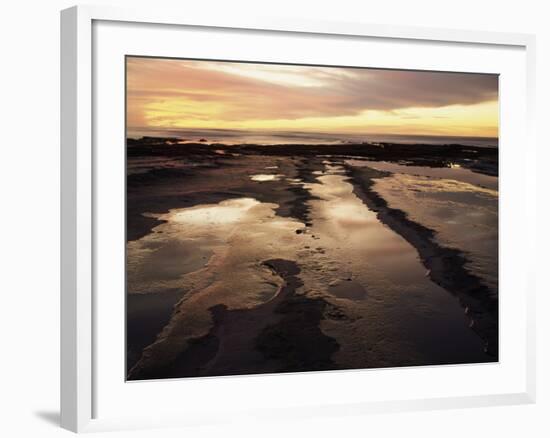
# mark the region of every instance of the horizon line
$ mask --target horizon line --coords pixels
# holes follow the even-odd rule
[[[252,135],[256,133],[276,135],[281,134],[298,134],[306,136],[314,134],[346,137],[347,136],[357,137],[362,136],[384,136],[407,137],[436,137],[482,139],[499,140],[499,136],[467,135],[445,134],[426,134],[404,133],[378,132],[363,133],[359,132],[346,133],[342,132],[316,131],[312,131],[306,130],[302,131],[290,130],[276,130],[258,129],[254,130],[233,128],[167,128],[163,127],[155,128],[149,127],[145,128],[137,127],[126,127],[126,134],[127,138],[131,131],[143,131],[141,132],[152,131],[194,132],[244,133],[249,133]],[[159,137],[154,135],[141,135],[149,137]]]

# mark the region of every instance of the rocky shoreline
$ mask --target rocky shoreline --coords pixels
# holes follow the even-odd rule
[[[129,142],[128,159],[159,157],[161,165],[155,164],[138,173],[127,175],[127,241],[135,241],[153,232],[163,221],[144,213],[164,214],[172,210],[212,204],[245,197],[276,205],[275,213],[279,217],[293,219],[306,228],[311,224],[309,206],[316,198],[302,184],[312,183],[325,166],[324,162],[328,156],[343,167],[357,197],[371,210],[375,212],[380,221],[415,247],[430,279],[458,298],[471,321],[471,328],[484,341],[489,361],[498,360],[498,301],[480,280],[465,269],[467,260],[460,250],[440,246],[434,237],[434,231],[410,220],[403,211],[388,206],[387,202],[372,189],[374,180],[386,177],[388,173],[365,167],[360,169],[345,165],[344,158],[358,157],[432,167],[445,167],[457,162],[474,171],[490,175],[498,173],[498,151],[478,147],[454,145],[410,145],[376,144],[345,145],[346,154],[342,156],[342,146],[283,145],[261,146],[251,145],[193,144],[177,145],[166,139],[150,139],[145,142]],[[300,260],[282,258],[269,258],[261,262],[283,283],[273,298],[252,308],[228,308],[223,302],[209,307],[210,327],[199,336],[187,339],[185,344],[169,335],[171,322],[160,332],[152,344],[144,348],[141,358],[131,365],[128,380],[341,369],[331,358],[340,348],[339,343],[320,329],[321,320],[346,320],[347,314],[321,296],[311,297],[295,292],[302,286]],[[251,179],[255,172],[274,168],[286,178],[257,183]],[[176,319],[188,291],[182,291],[181,299],[173,306],[172,320]],[[134,307],[132,292],[128,291],[127,306]],[[295,233],[303,233],[299,226]]]

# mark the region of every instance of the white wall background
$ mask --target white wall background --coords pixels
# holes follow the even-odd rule
[[[0,267],[0,435],[7,437],[50,437],[70,434],[58,428],[59,300],[59,10],[73,5],[73,1],[60,0],[3,2],[1,15],[0,114]],[[550,37],[549,14],[544,1],[505,2],[500,0],[463,0],[459,1],[417,0],[356,1],[286,0],[259,1],[247,0],[216,1],[212,0],[156,0],[152,3],[144,0],[95,1],[99,4],[191,8],[222,15],[231,23],[231,18],[243,14],[252,16],[267,15],[393,24],[535,33],[538,39],[537,68],[537,103],[539,203],[539,236],[537,254],[532,257],[538,265],[538,400],[537,405],[412,413],[286,422],[260,429],[254,424],[240,424],[219,429],[212,427],[196,429],[131,432],[137,436],[157,437],[204,436],[326,437],[337,436],[475,437],[479,436],[512,437],[522,436],[537,437],[550,436],[550,383],[548,377],[550,350],[548,336],[550,325],[546,313],[550,306],[548,281],[544,279],[550,261],[548,231],[542,228],[550,210],[543,203],[550,188],[545,167],[550,161],[549,142],[543,134],[549,119]],[[114,437],[131,436],[128,432],[108,434]]]

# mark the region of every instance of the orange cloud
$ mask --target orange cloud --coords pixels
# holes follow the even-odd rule
[[[127,61],[127,123],[130,128],[203,128],[331,131],[336,132],[374,132],[381,129],[388,132],[457,135],[496,135],[498,128],[498,77],[493,75],[321,67],[179,60],[129,57]]]

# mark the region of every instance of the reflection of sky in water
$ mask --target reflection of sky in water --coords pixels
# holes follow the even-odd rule
[[[317,172],[316,183],[304,183],[293,174],[270,174],[242,175],[243,179],[258,183],[279,180],[290,186],[300,184],[316,198],[310,201],[312,227],[306,227],[296,219],[277,216],[274,210],[279,206],[247,197],[174,210],[162,215],[150,215],[162,221],[149,235],[128,243],[128,292],[134,294],[180,289],[186,292],[175,313],[162,335],[172,341],[159,346],[166,355],[177,354],[188,340],[206,334],[212,326],[210,307],[224,303],[229,309],[250,308],[272,299],[283,281],[261,263],[267,259],[280,258],[297,261],[301,269],[300,277],[304,284],[298,292],[312,296],[323,296],[342,309],[346,316],[343,320],[327,317],[321,323],[322,330],[340,343],[340,349],[332,359],[349,367],[378,366],[407,364],[406,360],[419,363],[478,360],[483,357],[481,341],[467,326],[467,320],[457,300],[430,280],[414,248],[380,221],[355,195],[342,167],[327,161],[323,172]],[[418,193],[429,193],[419,183]],[[376,189],[383,182],[391,179],[386,177],[377,182]],[[391,195],[397,203],[398,190]]]
[[[219,204],[194,207],[177,211],[170,215],[169,220],[174,223],[179,223],[188,225],[194,227],[207,227],[218,226],[226,224],[233,224],[241,220],[249,212],[251,208],[259,204],[259,202],[251,198],[243,198],[239,199],[220,202]]]
[[[467,326],[467,321],[457,300],[429,279],[415,249],[402,238],[380,222],[377,218],[353,192],[353,187],[341,173],[341,168],[327,165],[325,175],[317,177],[318,183],[304,185],[312,194],[321,199],[310,201],[313,226],[305,237],[310,239],[309,248],[300,252],[301,277],[305,283],[302,290],[310,295],[332,296],[331,300],[345,311],[351,320],[340,321],[329,318],[322,322],[323,331],[338,341],[341,347],[334,357],[337,362],[359,366],[367,360],[379,366],[398,363],[405,358],[418,361],[479,359],[483,354],[480,340]],[[452,346],[447,339],[453,339]]]
[[[373,187],[388,203],[390,207],[399,209],[407,213],[410,219],[436,231],[438,241],[447,246],[456,248],[466,253],[470,262],[467,266],[472,272],[480,277],[496,294],[498,285],[498,192],[473,185],[465,182],[399,174],[392,175],[394,176],[378,179]]]
[[[251,180],[258,182],[274,181],[278,181],[283,175],[275,174],[257,174],[250,176]]]
[[[151,234],[139,240],[128,243],[128,281],[130,293],[142,293],[163,290],[167,288],[182,288],[188,291],[179,306],[179,313],[173,317],[168,331],[164,334],[182,346],[187,340],[206,334],[212,325],[210,307],[224,303],[229,309],[250,308],[273,298],[283,281],[261,262],[267,259],[279,257],[294,259],[301,238],[294,231],[304,225],[293,219],[276,216],[274,212],[277,204],[263,203],[251,198],[239,198],[213,204],[173,210],[166,214],[154,216],[166,222],[156,227]],[[162,279],[151,271],[150,266],[173,265],[174,269],[170,276],[161,275]],[[176,243],[182,247],[179,254],[166,252],[166,248]],[[202,254],[209,254],[201,263],[190,266],[189,261]]]

